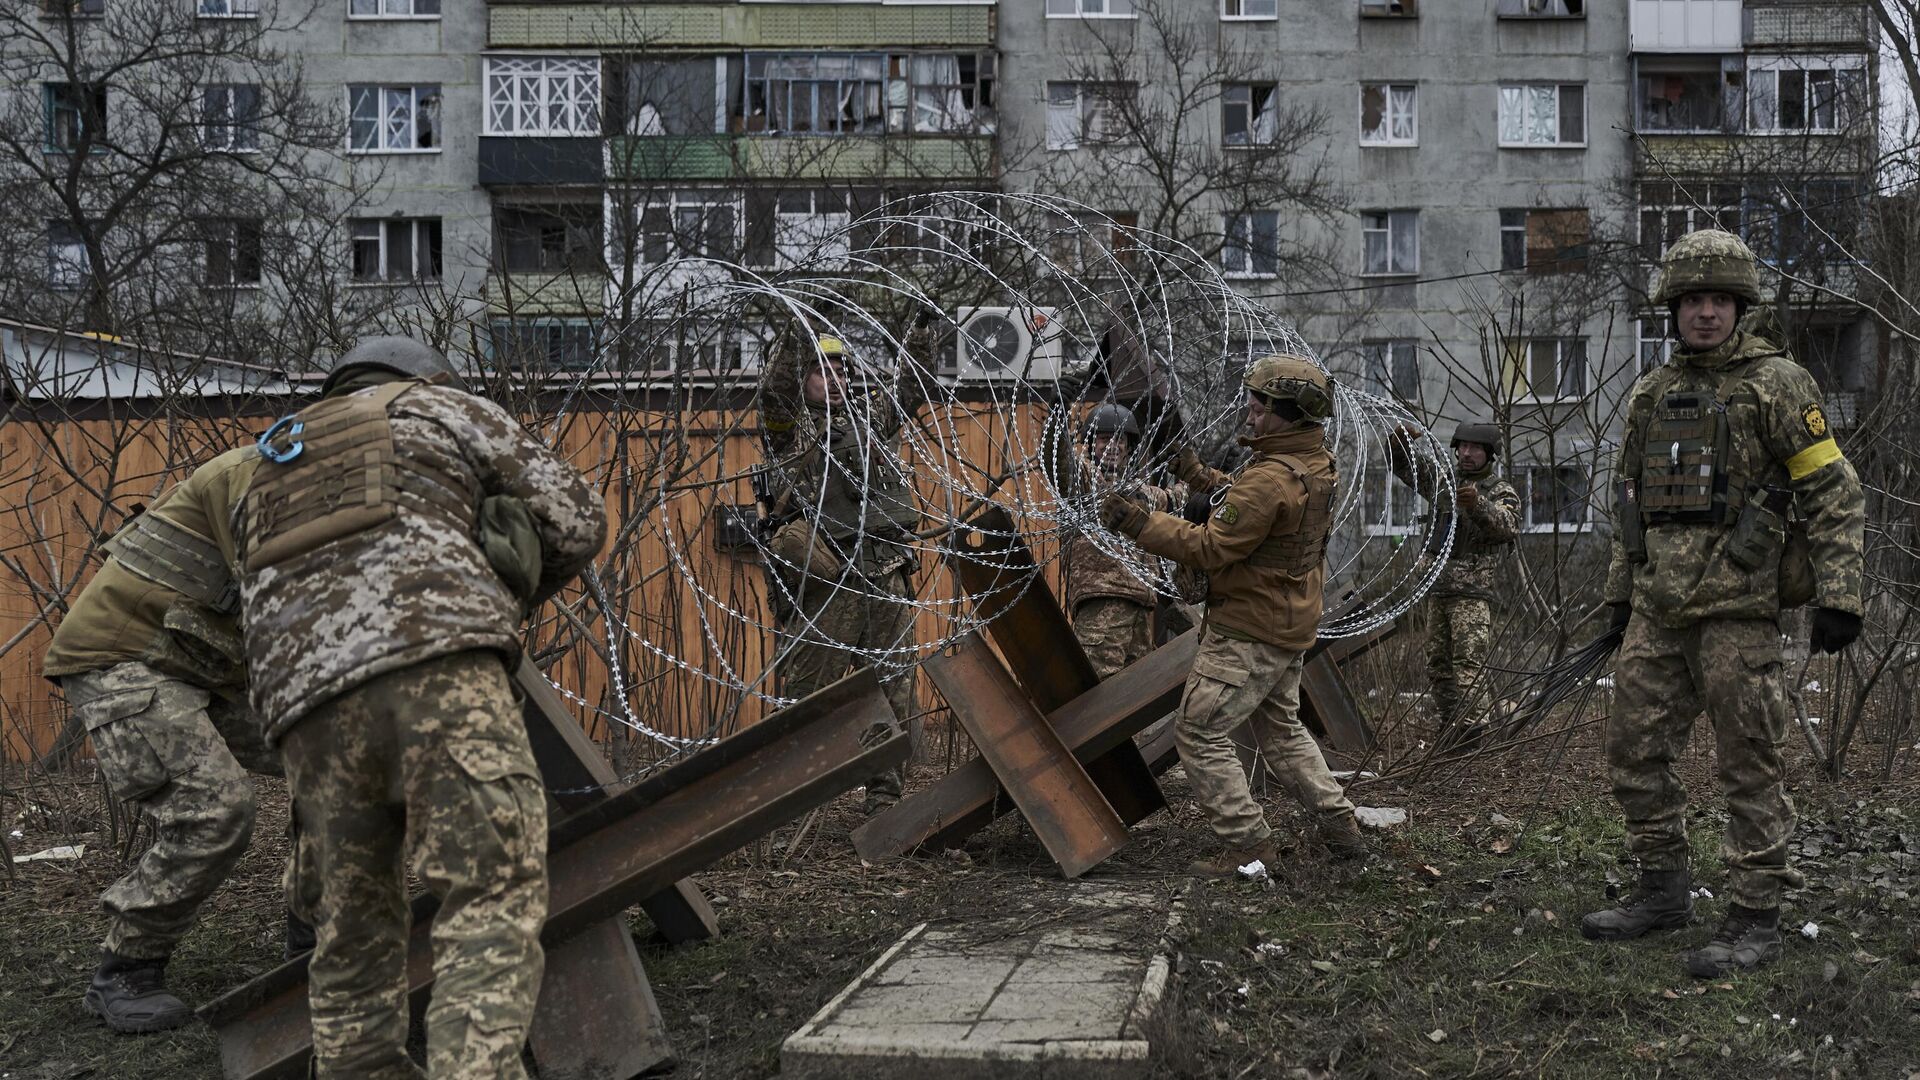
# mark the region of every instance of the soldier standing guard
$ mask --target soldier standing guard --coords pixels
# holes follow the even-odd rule
[[[1519,498],[1513,486],[1493,466],[1502,448],[1499,427],[1490,423],[1461,423],[1451,440],[1456,456],[1456,489],[1457,525],[1448,558],[1429,595],[1426,655],[1430,691],[1443,745],[1461,743],[1474,723],[1465,712],[1480,687],[1490,644],[1497,569],[1516,541],[1521,521]],[[1388,442],[1388,461],[1396,477],[1432,503],[1434,478],[1417,475],[1409,441],[1419,433],[1402,428]]]
[[[496,405],[464,391],[444,355],[408,338],[368,338],[335,363],[318,403],[280,422],[261,440],[264,457],[240,511],[244,629],[255,710],[281,751],[303,830],[313,839],[319,934],[309,973],[315,1060],[319,1077],[523,1077],[521,1051],[542,974],[541,929],[547,908],[545,794],[509,680],[524,613],[570,581],[596,554],[604,538],[605,512],[585,479]],[[407,1057],[405,856],[441,904],[433,920],[435,986],[427,1016],[428,1074]]]
[[[1206,467],[1191,449],[1181,451],[1174,474],[1197,492],[1227,489],[1205,525],[1194,525],[1115,492],[1102,500],[1102,523],[1136,540],[1143,549],[1210,573],[1206,621],[1176,721],[1176,748],[1197,796],[1225,852],[1188,868],[1194,875],[1221,877],[1256,859],[1274,867],[1279,853],[1261,809],[1255,800],[1229,734],[1249,719],[1261,753],[1288,791],[1316,817],[1317,839],[1340,857],[1359,857],[1367,852],[1350,803],[1298,716],[1304,654],[1316,639],[1337,475],[1321,426],[1334,405],[1326,374],[1305,358],[1282,354],[1257,359],[1247,370],[1249,434],[1239,440],[1255,457],[1234,477]]]
[[[256,812],[248,771],[279,775],[281,770],[245,706],[246,672],[238,624],[239,595],[232,571],[238,560],[229,518],[260,458],[252,444],[209,460],[123,527],[105,546],[108,558],[56,628],[42,670],[59,684],[90,737],[101,772],[114,796],[133,803],[155,823],[155,840],[130,870],[101,895],[110,920],[101,962],[84,997],[86,1007],[116,1032],[141,1033],[175,1028],[191,1019],[191,1009],[166,989],[164,974],[171,953],[196,920],[197,911],[247,849]],[[289,915],[289,955],[310,946],[311,929]]]
[[[915,647],[914,577],[918,561],[914,535],[922,520],[918,498],[900,463],[901,433],[926,398],[926,374],[914,368],[931,344],[925,317],[910,332],[890,393],[877,389],[856,398],[848,386],[848,349],[839,337],[781,338],[764,370],[759,394],[764,451],[775,487],[768,523],[772,530],[767,548],[779,563],[781,582],[793,602],[784,608],[782,631],[790,642],[778,663],[784,696],[802,698],[843,677],[854,666],[854,650],[890,650],[893,655],[880,681],[894,714],[894,731],[905,725],[917,749],[920,740],[912,652]],[[900,800],[902,772],[896,767],[867,780],[864,809],[870,815]]]
[[[1736,329],[1745,308],[1760,301],[1756,260],[1743,241],[1726,232],[1705,229],[1680,238],[1667,250],[1654,300],[1667,304],[1681,342],[1668,363],[1641,377],[1633,388],[1617,469],[1619,492],[1605,597],[1624,636],[1615,672],[1617,691],[1606,739],[1613,790],[1625,813],[1628,849],[1641,863],[1640,887],[1619,905],[1583,918],[1585,937],[1614,941],[1687,924],[1692,914],[1684,790],[1673,766],[1703,708],[1714,728],[1719,775],[1731,818],[1722,844],[1732,904],[1711,941],[1684,956],[1684,967],[1699,978],[1755,968],[1778,957],[1780,893],[1802,880],[1786,861],[1796,816],[1783,784],[1780,748],[1789,734],[1779,618],[1784,608],[1815,602],[1811,646],[1817,652],[1838,652],[1861,631],[1864,501],[1860,482],[1829,431],[1815,380],[1776,344]]]

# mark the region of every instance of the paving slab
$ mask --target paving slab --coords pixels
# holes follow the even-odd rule
[[[1163,1002],[1170,970],[1169,931],[1177,913],[1165,894],[1129,885],[1082,881],[1065,885],[1052,909],[970,917],[961,922],[916,925],[782,1045],[781,1075],[852,1080],[910,1075],[916,1080],[983,1077],[1087,1080],[1144,1076],[1147,1070],[1147,1027]]]

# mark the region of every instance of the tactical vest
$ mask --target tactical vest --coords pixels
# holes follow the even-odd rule
[[[1293,577],[1303,577],[1320,567],[1324,559],[1333,526],[1334,480],[1311,474],[1303,461],[1293,455],[1277,455],[1278,459],[1306,486],[1307,495],[1298,527],[1285,535],[1269,537],[1251,552],[1246,560],[1250,565],[1267,569],[1277,569]]]
[[[916,529],[922,520],[916,497],[898,462],[898,439],[856,438],[853,417],[843,412],[835,415],[825,431],[814,476],[815,490],[796,493],[809,500],[818,498],[817,525],[835,540],[846,540],[858,534],[888,535]]]
[[[1752,478],[1734,472],[1728,407],[1733,401],[1758,402],[1751,390],[1735,393],[1733,389],[1741,380],[1741,375],[1728,375],[1717,391],[1676,391],[1661,394],[1641,439],[1641,466],[1636,497],[1643,524],[1730,524],[1745,501]]]
[[[221,615],[233,615],[239,611],[238,587],[216,542],[170,519],[164,505],[134,518],[104,545],[104,550],[133,574],[169,589]]]
[[[347,537],[373,529],[394,518],[402,510],[438,521],[458,535],[473,535],[480,497],[455,464],[397,453],[388,411],[399,398],[424,384],[418,381],[397,381],[317,403],[297,415],[299,449],[282,463],[270,456],[258,467],[245,498],[244,565],[250,574]]]

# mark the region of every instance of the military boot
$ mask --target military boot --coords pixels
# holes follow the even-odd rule
[[[285,937],[283,944],[283,959],[290,960],[299,955],[314,950],[316,942],[316,928],[304,920],[290,908],[286,912],[286,922]]]
[[[1683,955],[1683,963],[1689,973],[1698,978],[1715,978],[1737,971],[1749,971],[1770,962],[1780,956],[1779,908],[1753,909],[1733,904],[1720,927],[1706,945]]]
[[[1673,871],[1643,871],[1639,887],[1629,898],[1615,907],[1585,915],[1580,926],[1583,936],[1591,940],[1625,940],[1639,937],[1653,930],[1683,927],[1689,923],[1693,913],[1689,870],[1682,869]]]
[[[1369,854],[1369,847],[1352,810],[1340,810],[1320,817],[1316,823],[1315,840],[1334,860],[1347,861],[1363,858]]]
[[[167,991],[164,979],[165,959],[133,959],[106,950],[83,999],[89,1011],[102,1018],[109,1028],[119,1033],[150,1033],[178,1027],[192,1019],[192,1010],[182,1001]]]
[[[1193,876],[1209,878],[1230,878],[1235,876],[1240,868],[1257,860],[1266,866],[1270,874],[1277,873],[1279,866],[1279,851],[1274,841],[1270,838],[1248,847],[1227,849],[1213,858],[1197,860],[1189,865],[1188,873]]]

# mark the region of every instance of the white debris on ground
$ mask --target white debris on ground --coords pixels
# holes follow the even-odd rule
[[[86,849],[86,844],[57,846],[27,855],[15,856],[13,860],[16,864],[40,861],[66,861],[77,860],[84,856]]]
[[[1404,824],[1408,821],[1408,811],[1402,808],[1357,806],[1354,811],[1356,819],[1362,826],[1381,830]]]

